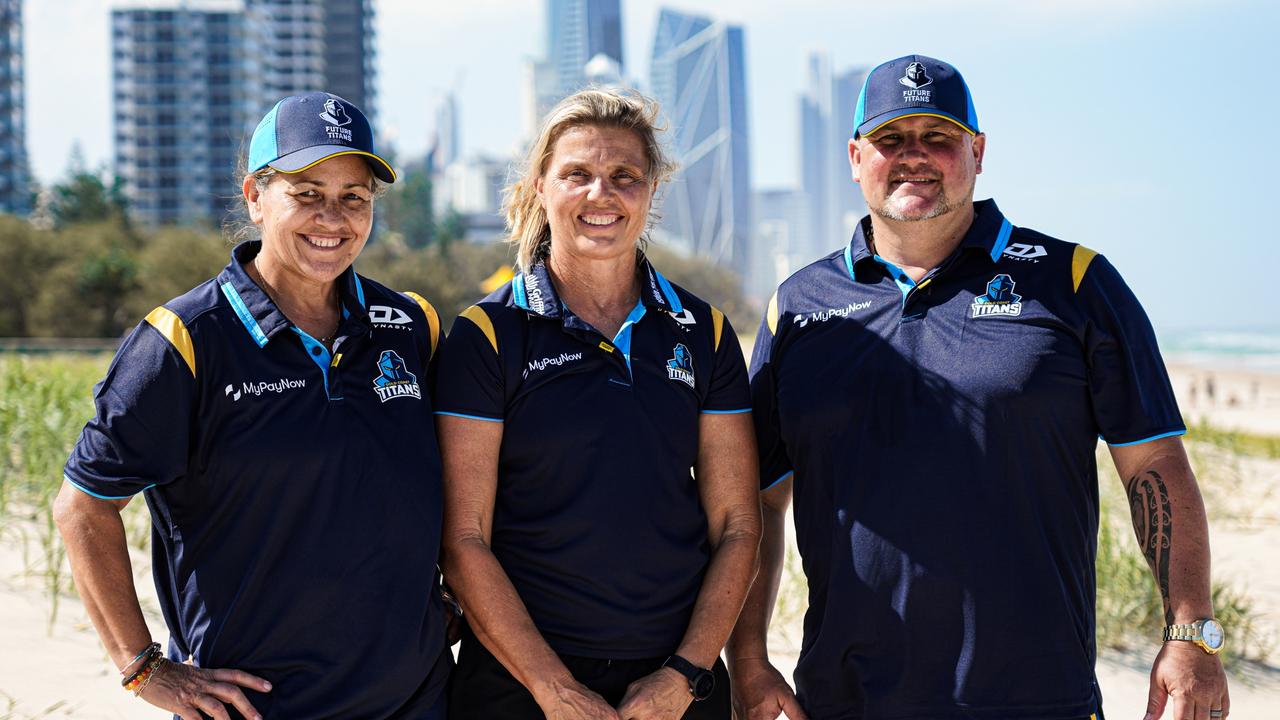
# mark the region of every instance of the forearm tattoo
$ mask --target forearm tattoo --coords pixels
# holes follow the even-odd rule
[[[1173,608],[1170,600],[1169,583],[1169,570],[1172,541],[1172,514],[1167,488],[1160,474],[1153,470],[1148,470],[1131,478],[1126,484],[1134,528],[1140,548],[1152,570],[1162,598],[1166,624],[1173,624]]]

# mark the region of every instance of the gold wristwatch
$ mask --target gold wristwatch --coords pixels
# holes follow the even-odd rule
[[[1219,622],[1211,618],[1196,621],[1189,624],[1176,624],[1166,626],[1163,631],[1163,640],[1167,642],[1173,640],[1193,642],[1205,652],[1211,655],[1215,655],[1222,651],[1225,645],[1225,631]]]

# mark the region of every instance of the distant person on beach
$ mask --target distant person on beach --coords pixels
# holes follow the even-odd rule
[[[241,185],[247,213],[261,239],[241,243],[220,275],[152,311],[124,342],[95,393],[96,412],[73,450],[54,510],[79,592],[126,690],[183,718],[389,718],[444,720],[446,680],[453,661],[446,644],[437,568],[442,512],[441,468],[432,419],[432,394],[440,332],[436,311],[417,295],[397,293],[356,274],[352,265],[370,236],[375,196],[396,174],[375,151],[370,125],[359,109],[335,95],[314,93],[284,98],[271,109],[253,134]],[[152,641],[134,587],[120,511],[141,492],[152,515],[153,574],[170,638],[167,649]]]
[[[783,283],[771,301],[752,356],[752,385],[765,511],[762,567],[729,646],[736,709],[740,718],[889,719],[1083,720],[1102,717],[1103,699],[1095,678],[1095,560],[1098,528],[1097,440],[1104,438],[1128,493],[1137,537],[1158,585],[1167,625],[1151,674],[1148,717],[1158,717],[1170,701],[1176,719],[1225,717],[1230,708],[1219,652],[1225,642],[1211,605],[1207,522],[1201,498],[1180,439],[1185,430],[1147,315],[1113,266],[1094,251],[1013,225],[991,200],[972,200],[986,145],[968,88],[955,67],[915,54],[884,63],[868,73],[858,102],[848,150],[852,173],[870,209],[846,247],[808,265]],[[784,514],[794,491],[797,540],[810,593],[794,693],[768,659],[765,637],[782,569]]]
[[[720,656],[755,572],[760,518],[746,367],[732,326],[719,310],[666,280],[643,253],[653,197],[673,169],[660,144],[656,104],[636,94],[587,89],[565,99],[548,116],[505,203],[508,227],[519,257],[515,279],[462,313],[449,334],[440,371],[438,415],[445,474],[444,572],[468,619],[450,695],[452,720],[730,720],[730,680]]]

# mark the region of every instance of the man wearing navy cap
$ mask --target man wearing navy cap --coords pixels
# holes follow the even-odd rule
[[[1102,717],[1102,699],[1095,677],[1094,566],[1099,507],[1095,450],[1098,437],[1105,440],[1126,487],[1139,544],[1153,571],[1164,604],[1165,640],[1152,669],[1148,718],[1160,717],[1171,697],[1173,718],[1225,718],[1230,706],[1219,653],[1225,642],[1210,601],[1208,533],[1203,504],[1179,437],[1185,431],[1149,321],[1117,271],[1095,251],[1012,225],[991,200],[972,200],[986,142],[966,82],[951,65],[919,55],[895,59],[870,71],[858,102],[848,157],[869,209],[847,246],[803,268],[781,285],[769,306],[752,357],[752,392],[761,463],[765,526],[761,570],[729,647],[740,718],[897,719],[1079,720]],[[765,636],[782,569],[784,514],[794,489],[797,540],[810,591],[794,694],[768,659]]]

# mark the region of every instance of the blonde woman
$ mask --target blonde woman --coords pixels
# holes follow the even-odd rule
[[[455,322],[442,362],[437,414],[445,470],[446,512],[443,551],[445,573],[469,621],[450,698],[452,718],[660,719],[730,718],[728,676],[719,658],[755,572],[760,526],[748,391],[742,354],[731,326],[720,311],[668,282],[644,257],[644,240],[654,196],[674,168],[659,146],[655,104],[637,95],[590,89],[565,99],[551,112],[529,154],[523,177],[509,189],[506,211],[511,240],[518,246],[518,271],[512,282],[467,310]]]

